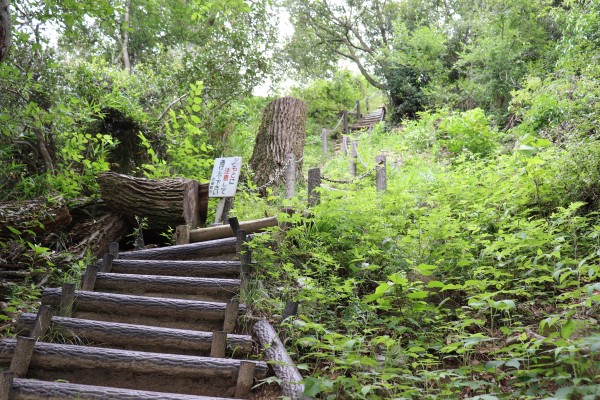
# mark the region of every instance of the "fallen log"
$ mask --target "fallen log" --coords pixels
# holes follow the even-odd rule
[[[111,212],[100,217],[78,224],[72,229],[70,234],[72,239],[75,244],[66,250],[77,258],[83,258],[88,251],[96,258],[108,251],[108,247],[111,242],[119,242],[130,230],[130,226],[120,214]]]
[[[71,222],[72,218],[67,205],[60,201],[50,204],[44,199],[37,199],[33,200],[0,203],[0,236],[5,237],[10,234],[15,234],[9,227],[17,230],[28,236],[34,236],[44,232],[52,232],[67,226]]]
[[[108,206],[113,210],[122,214],[133,221],[136,216],[147,219],[148,228],[163,229],[168,226],[189,225],[194,228],[204,224],[207,216],[208,198],[208,184],[201,184],[196,181],[184,178],[172,178],[157,180],[136,177],[110,172],[104,172],[97,177],[102,197]]]
[[[304,386],[301,382],[302,378],[301,374],[288,354],[285,347],[279,338],[275,330],[267,320],[260,320],[253,326],[253,332],[258,339],[264,352],[265,358],[270,363],[274,370],[276,375],[281,381],[283,395],[287,398],[294,399],[308,399],[304,395]]]

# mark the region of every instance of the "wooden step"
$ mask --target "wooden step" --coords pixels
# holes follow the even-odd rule
[[[74,295],[73,317],[87,319],[174,328],[208,331],[221,330],[223,325],[226,303],[163,298],[83,291],[77,290]],[[48,305],[58,309],[61,301],[62,288],[48,288],[42,292],[42,304]],[[240,312],[245,312],[245,306],[240,304]]]
[[[45,380],[66,380],[72,383],[116,387],[139,390],[162,391],[185,394],[232,397],[242,361],[234,359],[165,354],[50,343],[36,342],[26,377]],[[8,367],[14,354],[16,343],[15,339],[2,339],[0,343],[0,364]],[[266,377],[267,365],[263,362],[255,361],[255,377],[259,379]]]
[[[204,257],[215,256],[220,256],[224,254],[231,254],[236,252],[236,248],[237,238],[226,238],[190,244],[178,245],[142,250],[123,252],[118,253],[118,259],[127,259],[146,260],[150,259],[155,260],[187,260],[200,259]]]
[[[216,261],[152,260],[115,259],[112,263],[111,273],[117,273],[151,275],[174,276],[201,277],[230,278],[237,278],[240,274],[240,261]]]
[[[90,385],[86,385],[25,379],[14,379],[10,399],[13,400],[228,400],[228,398],[187,395],[145,391],[124,389]]]
[[[205,356],[210,354],[213,332],[207,332],[153,327],[111,322],[89,320],[54,316],[51,320],[52,338],[63,341],[81,341],[85,344],[102,347],[111,347],[120,349],[177,354],[189,354]],[[239,356],[249,354],[252,350],[252,337],[247,335],[227,334],[227,341],[228,353]],[[35,314],[24,313],[18,320],[16,328],[20,335],[28,335],[36,318]]]
[[[240,288],[240,279],[209,278],[165,276],[126,274],[104,273],[97,273],[94,290],[111,293],[123,293],[156,297],[163,297],[212,301],[227,301],[239,294]]]

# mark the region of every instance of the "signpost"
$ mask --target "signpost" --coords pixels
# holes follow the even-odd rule
[[[242,157],[229,157],[225,158],[216,158],[209,186],[209,197],[214,198],[221,198],[217,210],[215,217],[215,224],[219,223],[222,216],[226,198],[234,197],[236,192],[242,163]]]

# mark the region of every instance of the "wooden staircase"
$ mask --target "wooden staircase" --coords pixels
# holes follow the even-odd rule
[[[382,106],[371,112],[365,115],[353,124],[348,125],[349,131],[357,131],[370,129],[376,124],[382,121],[385,117],[386,108]]]
[[[243,275],[240,260],[232,260],[241,246],[235,237],[198,243],[119,253],[114,246],[100,263],[88,266],[80,290],[71,285],[44,290],[38,314],[23,314],[17,324],[18,338],[0,340],[0,366],[4,368],[0,389],[0,400],[73,399],[177,399],[190,400],[234,398],[249,398],[254,379],[266,377],[267,367],[265,362],[247,359],[252,351],[252,337],[241,332],[237,322],[246,307],[238,301]]]

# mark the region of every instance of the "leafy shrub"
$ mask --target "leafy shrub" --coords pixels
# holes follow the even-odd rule
[[[495,134],[483,110],[479,108],[458,113],[452,113],[442,120],[438,127],[438,138],[443,145],[451,152],[455,154],[460,154],[465,149],[475,154],[486,155],[490,153],[496,145],[494,134]]]

